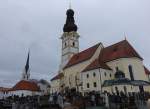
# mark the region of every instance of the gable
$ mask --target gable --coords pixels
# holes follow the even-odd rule
[[[106,62],[108,62],[116,59],[123,58],[127,58],[136,57],[142,60],[142,58],[140,56],[135,50],[129,43],[127,40],[122,40],[124,41],[121,41],[115,44],[109,46],[102,49],[100,53],[99,58],[95,60],[83,70],[83,72],[95,69],[100,68],[111,70],[112,69],[108,66],[107,66]]]
[[[100,54],[100,60],[101,58],[103,62],[108,62],[116,59],[123,58],[129,58],[136,57],[142,60],[143,60],[142,58],[136,51],[129,43],[127,40],[123,40],[123,41],[117,43],[110,46],[106,47],[103,49],[102,50]]]

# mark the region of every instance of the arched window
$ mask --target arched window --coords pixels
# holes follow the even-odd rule
[[[87,78],[89,78],[89,74],[87,74]]]
[[[88,82],[87,84],[87,88],[91,87],[90,86]]]
[[[104,73],[105,77],[107,76],[106,72]]]
[[[94,78],[96,75],[94,71],[93,76]]]
[[[75,46],[75,42],[72,43],[73,47]]]
[[[95,81],[93,84],[94,87],[97,87],[97,83]]]
[[[131,80],[133,81],[134,80],[133,69],[131,65],[129,65],[128,68],[130,75]]]
[[[110,79],[112,77],[111,73],[110,75]]]
[[[66,48],[67,44],[65,41],[65,46]]]
[[[114,68],[116,69],[116,73],[119,69],[118,67]]]

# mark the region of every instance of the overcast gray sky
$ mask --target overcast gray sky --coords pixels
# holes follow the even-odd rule
[[[66,19],[66,11],[69,6],[69,0],[0,0],[0,86],[9,87],[14,85],[21,77],[22,72],[26,61],[28,49],[30,48],[31,50],[30,66],[31,72],[31,78],[39,79],[42,78],[48,80],[57,72],[60,60],[61,51],[61,44],[60,37],[62,33],[62,29]],[[80,41],[80,51],[95,44],[101,42],[106,46],[115,43],[124,39],[124,33],[126,31],[127,39],[144,59],[144,64],[150,69],[150,49],[149,51],[150,43],[150,0],[72,0],[72,7],[75,12],[75,19],[78,26],[78,31],[81,36]]]

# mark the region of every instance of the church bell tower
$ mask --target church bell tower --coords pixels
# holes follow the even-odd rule
[[[79,34],[77,32],[78,27],[77,26],[75,23],[74,16],[74,12],[71,8],[67,10],[66,15],[67,15],[66,22],[64,25],[63,29],[63,33],[61,37],[62,43],[62,49],[61,64],[61,68],[63,68],[67,63],[71,57],[75,54],[79,52]]]

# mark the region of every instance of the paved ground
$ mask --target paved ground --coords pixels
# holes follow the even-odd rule
[[[87,107],[89,108],[85,108],[88,109],[107,109],[103,107]],[[138,109],[149,109],[145,106],[139,106]]]
[[[103,107],[87,107],[89,108],[85,108],[88,109],[107,109]]]
[[[139,106],[138,109],[148,109],[147,106]]]

